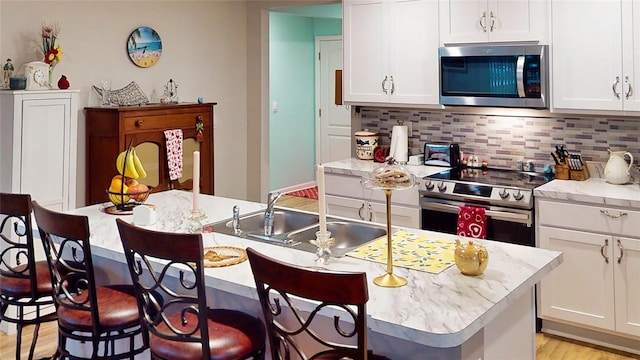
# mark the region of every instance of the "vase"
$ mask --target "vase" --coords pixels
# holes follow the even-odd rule
[[[49,72],[48,85],[49,89],[55,89],[55,83],[53,75],[54,67],[55,66],[50,66],[49,68]]]

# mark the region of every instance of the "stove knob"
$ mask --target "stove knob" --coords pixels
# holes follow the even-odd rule
[[[430,191],[432,191],[434,188],[435,187],[433,182],[430,180],[429,179],[425,185],[426,189]]]
[[[504,200],[508,199],[510,195],[506,190],[506,188],[503,188],[499,193],[500,198]]]
[[[515,195],[514,193],[514,199],[518,201],[522,200],[524,198],[524,194],[519,190],[518,191]]]
[[[438,189],[441,193],[442,192],[446,191],[447,187],[447,186],[444,182],[440,182],[438,185]]]

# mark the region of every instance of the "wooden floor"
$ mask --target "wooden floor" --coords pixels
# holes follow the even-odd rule
[[[625,353],[551,335],[539,333],[536,337],[536,360],[617,360],[640,359],[640,356]],[[35,359],[46,357],[54,353],[57,342],[55,322],[41,325],[41,327],[36,349]],[[318,201],[304,198],[284,195],[276,205],[318,212]],[[8,336],[0,331],[0,359],[15,359],[15,336]],[[31,341],[33,328],[28,326],[23,332],[22,349],[22,358],[26,359]]]

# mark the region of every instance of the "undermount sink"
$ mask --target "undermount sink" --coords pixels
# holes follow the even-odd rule
[[[234,235],[232,219],[228,219],[212,224],[214,232],[290,247],[313,253],[317,247],[308,241],[316,238],[315,234],[319,228],[319,219],[318,215],[300,212],[293,210],[277,208],[274,212],[275,217],[273,235],[269,236],[264,235],[264,211],[255,212],[241,216],[239,224],[240,233]],[[386,229],[375,224],[364,224],[329,218],[327,218],[327,228],[335,242],[331,249],[334,257],[339,257],[361,245],[386,235]]]

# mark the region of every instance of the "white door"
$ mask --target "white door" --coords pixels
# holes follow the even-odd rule
[[[640,336],[640,306],[638,306],[638,299],[640,299],[640,282],[637,281],[637,274],[640,274],[640,240],[620,237],[616,237],[614,247],[615,259],[612,259],[614,263],[615,285],[616,332],[617,331],[636,336]]]
[[[552,1],[552,78],[553,107],[557,109],[609,110],[622,110],[623,83],[622,70],[621,1]],[[568,25],[572,31],[567,31]]]
[[[323,163],[350,158],[352,145],[350,105],[335,105],[335,91],[336,87],[335,78],[336,70],[342,69],[343,56],[342,37],[317,37],[316,42],[316,48],[318,53],[316,71],[316,100],[317,104],[316,119],[316,163]]]
[[[538,226],[538,236],[540,248],[559,251],[563,252],[563,263],[540,282],[540,313],[543,318],[551,318],[560,319],[604,329],[615,330],[615,308],[613,263],[615,262],[612,237],[605,235],[542,226]]]
[[[488,16],[487,13],[487,0],[440,0],[439,4],[440,10],[440,18],[441,42],[444,44],[474,42],[486,42],[488,37],[486,30]]]

